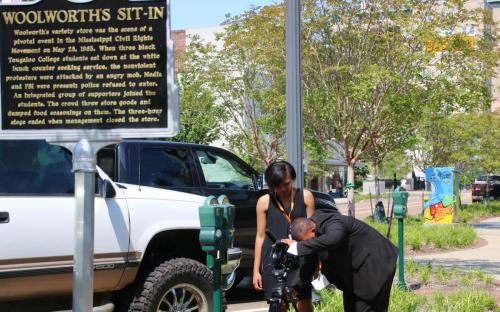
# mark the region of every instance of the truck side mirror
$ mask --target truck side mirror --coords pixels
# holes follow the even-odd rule
[[[116,192],[110,180],[104,179],[102,185],[102,194],[104,198],[113,198],[116,196]]]

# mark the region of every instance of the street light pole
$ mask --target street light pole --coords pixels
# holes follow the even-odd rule
[[[303,136],[302,131],[303,127],[302,120],[302,110],[301,97],[302,93],[301,74],[301,46],[300,42],[301,38],[300,17],[300,0],[287,0],[286,19],[286,150],[287,160],[295,167],[297,175],[296,178],[296,187],[302,188],[304,184],[303,163],[302,159],[303,149]]]

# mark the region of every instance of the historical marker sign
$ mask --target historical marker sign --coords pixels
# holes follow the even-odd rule
[[[135,137],[163,137],[176,135],[178,127],[178,93],[174,81],[174,56],[173,45],[170,39],[169,8],[167,0],[157,1],[101,0],[71,2],[67,0],[44,0],[27,5],[8,5],[0,7],[0,51],[1,73],[0,138],[48,139],[66,141],[75,141],[81,138],[92,140],[105,140]]]

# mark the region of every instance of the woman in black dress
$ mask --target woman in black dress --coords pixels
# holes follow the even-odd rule
[[[253,274],[253,285],[256,290],[264,290],[266,300],[272,299],[272,289],[275,284],[275,280],[271,275],[272,268],[271,263],[271,249],[272,243],[265,233],[267,228],[279,239],[289,238],[290,232],[290,224],[295,218],[312,216],[314,212],[314,198],[310,191],[303,189],[298,189],[293,186],[296,176],[293,166],[285,161],[278,161],[269,165],[264,176],[270,192],[260,197],[256,205],[257,223],[257,229],[255,247]],[[292,285],[297,292],[299,312],[306,312],[313,311],[311,296],[312,289],[310,284],[317,262],[312,258],[301,259],[301,266],[296,274],[300,274],[300,284]]]

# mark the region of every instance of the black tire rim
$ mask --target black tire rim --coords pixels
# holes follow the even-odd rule
[[[159,304],[157,311],[160,312],[208,312],[208,303],[206,298],[202,291],[197,287],[191,284],[177,284],[166,291]]]

